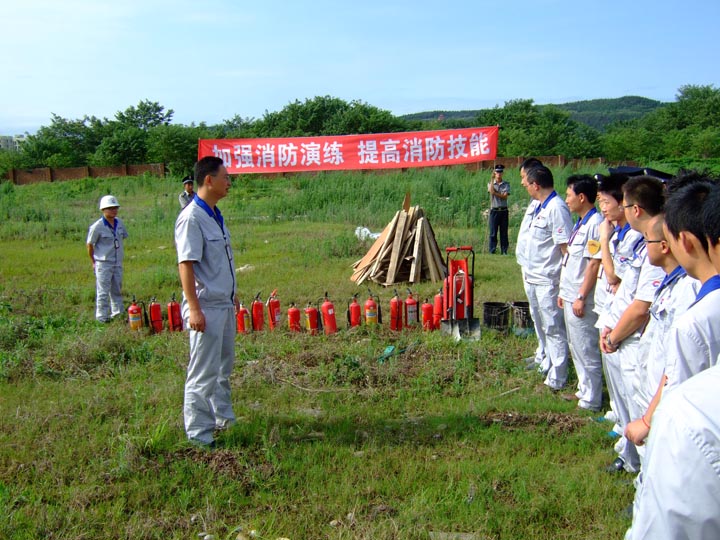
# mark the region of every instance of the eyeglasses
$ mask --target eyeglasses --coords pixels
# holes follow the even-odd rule
[[[645,243],[647,244],[660,243],[664,241],[664,239],[656,240],[647,240],[646,238]]]

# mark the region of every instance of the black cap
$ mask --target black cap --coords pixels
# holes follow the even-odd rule
[[[182,183],[183,185],[187,183],[193,183],[194,181],[192,176],[190,174],[182,179]]]
[[[500,173],[504,172],[505,166],[501,164],[497,164],[494,168],[494,171]]]

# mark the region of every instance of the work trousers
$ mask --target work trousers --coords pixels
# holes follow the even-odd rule
[[[563,313],[557,304],[559,289],[559,284],[541,285],[524,282],[525,291],[528,299],[530,312],[532,317],[538,342],[538,348],[536,352],[536,361],[539,365],[539,370],[547,374],[544,383],[551,388],[555,390],[563,388],[567,381],[568,343]]]
[[[502,209],[491,209],[489,217],[489,253],[495,253],[497,246],[497,242],[498,230],[500,235],[500,248],[502,254],[507,254],[509,246],[508,232],[509,220],[509,213],[506,207]]]
[[[96,320],[103,322],[107,322],[112,318],[121,315],[124,311],[123,300],[121,290],[122,286],[123,272],[122,266],[111,263],[105,263],[97,260],[95,263],[96,287]]]
[[[578,317],[574,315],[571,301],[564,301],[564,316],[569,346],[578,380],[578,390],[576,394],[579,399],[579,407],[587,409],[599,410],[601,406],[603,389],[601,352],[599,346],[599,335],[595,325],[599,316],[593,311],[594,305],[592,298],[587,298],[585,305],[585,312],[583,317]]]
[[[639,417],[638,406],[632,396],[632,383],[635,373],[637,362],[637,355],[639,348],[639,338],[629,337],[622,342],[619,349],[614,353],[602,355],[606,376],[606,380],[609,394],[613,402],[613,409],[617,417],[617,421],[614,431],[622,435],[627,425],[630,421]],[[622,436],[615,445],[615,450],[624,461],[626,470],[636,472],[640,465],[638,454],[635,445]]]
[[[230,379],[233,370],[235,353],[236,320],[233,306],[223,308],[203,308],[206,322],[205,332],[189,331],[190,355],[184,392],[184,416],[185,428],[188,438],[208,444],[213,441],[213,433],[215,429],[236,422],[231,402]],[[189,312],[185,303],[183,316],[187,328]]]

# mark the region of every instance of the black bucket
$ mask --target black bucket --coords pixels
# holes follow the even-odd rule
[[[513,325],[513,334],[520,336],[526,336],[534,334],[534,326],[530,311],[528,302],[522,302],[511,302],[510,306],[511,306]]]
[[[501,331],[507,331],[509,327],[509,307],[507,303],[491,302],[485,302],[483,305],[484,310],[483,317],[483,321],[486,327]]]

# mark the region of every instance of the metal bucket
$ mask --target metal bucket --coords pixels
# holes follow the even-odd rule
[[[528,336],[534,334],[534,324],[531,316],[528,302],[520,301],[516,302],[511,302],[510,306],[511,306],[513,325],[513,333],[518,336]]]
[[[507,303],[491,302],[485,302],[483,305],[483,321],[486,327],[500,331],[507,331],[509,327],[509,316],[510,310]]]

